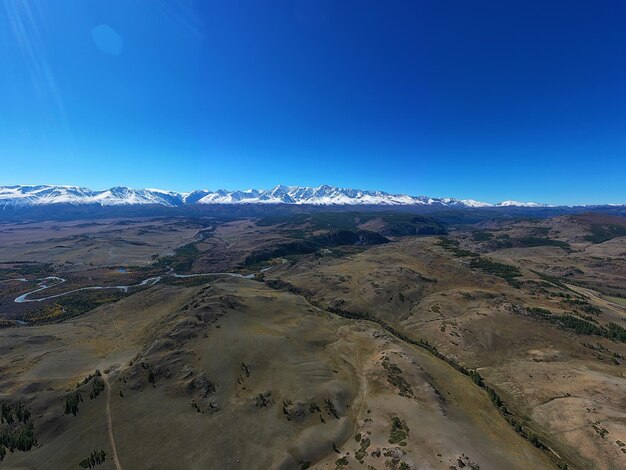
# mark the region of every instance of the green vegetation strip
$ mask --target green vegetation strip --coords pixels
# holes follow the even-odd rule
[[[128,293],[120,290],[106,289],[101,290],[87,291],[78,292],[55,299],[51,304],[45,305],[35,311],[27,312],[23,318],[30,323],[43,324],[54,323],[78,316],[90,311],[102,305],[115,302],[129,295]]]
[[[521,247],[553,246],[561,248],[567,251],[572,249],[569,243],[544,237],[539,237],[527,236],[513,239],[515,244]]]
[[[626,236],[626,227],[620,225],[614,224],[592,224],[590,227],[591,235],[586,236],[585,239],[595,244],[602,243],[617,237]]]
[[[474,231],[472,235],[472,239],[475,241],[487,241],[493,239],[494,237],[493,233],[492,233],[485,231]]]
[[[261,250],[250,255],[246,259],[244,265],[249,266],[261,263],[274,258],[282,258],[293,256],[305,255],[314,253],[321,249],[325,249],[348,246],[369,246],[389,243],[389,239],[375,232],[360,230],[337,230],[326,234],[306,237],[301,240],[287,242],[266,250]]]
[[[556,314],[546,309],[538,307],[531,307],[526,309],[527,314],[537,319],[548,322],[562,329],[570,330],[580,335],[593,335],[600,336],[617,341],[626,342],[626,329],[615,323],[611,322],[606,326],[598,325],[590,321],[590,317],[583,319],[570,314]]]
[[[459,242],[445,237],[440,237],[437,244],[453,254],[454,256],[459,257],[479,257],[479,254],[468,250],[462,249],[459,246]]]
[[[162,257],[157,260],[154,267],[165,269],[166,268],[171,268],[180,273],[190,271],[194,262],[200,254],[200,252],[194,242],[182,246],[176,249],[173,255]]]
[[[445,235],[447,231],[444,225],[435,219],[408,213],[384,212],[376,212],[341,211],[337,212],[322,212],[310,214],[297,214],[266,216],[257,221],[257,225],[266,226],[283,225],[287,227],[305,227],[308,231],[321,230],[356,230],[362,224],[375,219],[379,219],[386,225],[385,234],[392,236],[425,235]]]
[[[459,247],[459,242],[445,237],[440,237],[437,244],[453,254],[455,257],[471,258],[468,266],[473,269],[479,269],[488,274],[497,276],[503,278],[510,286],[518,288],[521,286],[520,282],[516,279],[522,275],[517,267],[493,261],[481,256],[477,253],[463,249]]]
[[[535,274],[544,280],[553,284],[559,287],[564,290],[571,292],[578,297],[582,298],[583,296],[579,293],[569,287],[564,283],[557,277],[548,275],[534,270],[530,270]],[[569,282],[573,285],[573,281],[570,280]]]
[[[571,246],[569,243],[545,237],[530,236],[518,237],[514,238],[507,236],[493,241],[490,245],[497,249],[514,248],[527,248],[544,246],[557,247],[562,249],[568,252],[572,251]]]
[[[11,267],[5,268],[0,268],[0,280],[7,280],[29,276],[44,277],[53,274],[54,271],[52,267],[52,263],[43,263],[31,262],[15,261],[13,262],[3,262],[2,265],[11,265]]]

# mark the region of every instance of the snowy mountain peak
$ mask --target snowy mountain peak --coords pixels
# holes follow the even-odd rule
[[[491,204],[470,199],[462,200],[451,198],[435,198],[347,188],[342,188],[325,185],[314,187],[290,186],[278,185],[268,190],[249,189],[244,191],[219,189],[215,191],[205,190],[197,190],[185,193],[159,189],[137,189],[126,187],[115,187],[104,190],[94,190],[77,186],[47,185],[16,185],[12,186],[0,186],[0,206],[34,206],[52,204],[64,204],[81,205],[92,204],[104,206],[129,205],[159,205],[169,207],[175,207],[192,204],[286,204],[309,205],[393,205],[408,206],[412,205],[469,208],[502,207],[543,207],[543,204],[506,201],[496,204]]]
[[[542,207],[546,206],[543,204],[532,202],[528,202],[508,201],[504,201],[497,204],[496,205],[496,206],[503,207],[508,207],[512,206],[517,207]]]

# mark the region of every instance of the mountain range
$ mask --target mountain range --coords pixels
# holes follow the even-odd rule
[[[405,206],[433,206],[469,208],[504,207],[547,207],[547,205],[529,202],[506,201],[495,204],[466,199],[462,200],[451,198],[436,198],[345,188],[324,185],[317,187],[287,186],[279,185],[271,189],[263,190],[252,189],[243,191],[239,190],[197,190],[190,192],[179,192],[156,189],[137,189],[126,187],[115,187],[104,190],[94,190],[77,186],[53,185],[14,185],[12,186],[0,186],[0,206],[6,207],[35,206],[57,204],[115,206],[144,205],[158,205],[168,207],[178,207],[191,204],[275,204],[329,206],[364,205]]]

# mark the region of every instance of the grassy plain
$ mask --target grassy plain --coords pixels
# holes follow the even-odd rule
[[[2,464],[10,468],[75,468],[94,451],[104,450],[107,459],[99,468],[368,468],[381,469],[622,468],[626,462],[625,342],[621,335],[626,323],[626,309],[619,301],[626,292],[622,232],[607,225],[622,221],[569,216],[537,221],[495,221],[474,226],[448,227],[423,219],[333,214],[329,216],[227,220],[140,220],[62,223],[59,229],[43,223],[2,227],[0,300],[5,328],[0,329],[0,401],[28,405],[37,443],[31,450],[8,452]],[[161,276],[161,281],[130,289],[96,303],[90,291],[19,305],[13,299],[34,289],[42,276],[61,276],[67,281],[32,296],[60,294],[79,287],[138,283],[151,276]],[[181,274],[230,273],[217,275],[174,278],[171,270]],[[41,314],[60,307],[61,314],[42,320]],[[60,247],[59,238],[72,240],[75,250]],[[303,241],[314,250],[300,251]]]

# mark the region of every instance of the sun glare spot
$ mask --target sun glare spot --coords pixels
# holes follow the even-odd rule
[[[102,52],[106,54],[117,56],[121,54],[123,47],[123,40],[119,34],[109,26],[105,24],[102,24],[92,29],[92,36],[97,48]]]

